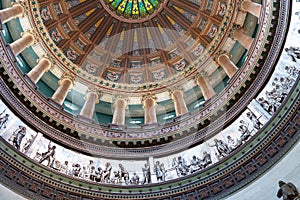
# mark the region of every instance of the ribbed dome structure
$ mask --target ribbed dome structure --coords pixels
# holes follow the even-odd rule
[[[299,47],[290,39],[299,36],[290,11],[293,1],[251,0],[55,0],[21,0],[16,2],[4,0],[0,4],[1,33],[0,38],[0,85],[1,91],[0,114],[0,170],[1,183],[17,190],[25,197],[43,199],[222,199],[242,188],[272,167],[299,139]]]

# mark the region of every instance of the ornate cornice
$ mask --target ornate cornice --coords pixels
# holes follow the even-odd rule
[[[293,92],[285,102],[277,116],[267,123],[266,128],[253,138],[242,148],[238,148],[234,154],[230,155],[224,160],[198,173],[161,184],[151,184],[141,187],[99,184],[95,184],[79,179],[68,177],[37,163],[21,154],[17,150],[1,139],[2,144],[0,148],[0,179],[2,183],[19,190],[24,195],[33,198],[54,198],[55,196],[81,198],[122,199],[126,198],[139,199],[162,199],[166,197],[170,197],[182,199],[186,195],[195,198],[210,198],[221,199],[247,184],[270,168],[286,154],[300,138],[300,108],[299,94],[295,88]]]

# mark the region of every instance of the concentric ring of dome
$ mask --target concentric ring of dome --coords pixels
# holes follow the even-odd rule
[[[236,2],[214,2],[188,1],[183,4],[180,0],[160,2],[159,13],[153,18],[144,18],[145,22],[137,23],[131,18],[125,22],[115,16],[110,9],[103,9],[107,4],[102,1],[67,1],[67,6],[57,3],[52,5],[48,3],[32,4],[33,12],[39,22],[36,26],[41,30],[46,44],[54,54],[64,68],[73,73],[85,84],[95,85],[107,90],[124,93],[143,93],[151,90],[163,92],[176,85],[181,85],[185,82],[192,79],[191,75],[200,69],[212,74],[218,66],[210,67],[206,66],[212,61],[208,59],[225,44],[228,31],[232,25],[232,20],[236,14]],[[229,52],[234,44],[232,43],[227,47]],[[59,16],[70,16],[60,20]],[[59,21],[55,24],[51,23],[54,19]],[[238,55],[235,59],[242,56]]]
[[[183,35],[173,38],[177,39],[175,45],[170,43],[165,52],[159,52],[161,56],[166,53],[170,54],[174,53],[176,57],[170,57],[171,62],[182,61],[180,57],[181,53],[175,53],[173,50],[180,47],[183,51],[187,49],[192,53],[195,47],[197,50],[201,42],[206,43],[207,47],[200,48],[201,52],[206,52],[206,54],[199,53],[193,56],[195,61],[200,63],[194,63],[190,62],[185,65],[188,66],[187,71],[185,71],[174,73],[169,77],[163,77],[162,81],[165,85],[161,87],[159,79],[155,83],[147,81],[148,85],[139,83],[137,84],[127,85],[123,83],[108,81],[102,75],[100,82],[88,76],[84,71],[88,69],[84,64],[82,65],[73,66],[70,60],[64,57],[68,56],[72,59],[68,53],[71,48],[77,49],[79,39],[83,40],[86,35],[82,36],[82,28],[88,29],[88,27],[94,23],[89,23],[89,19],[93,19],[100,16],[97,11],[102,11],[103,15],[106,10],[101,9],[101,5],[96,3],[93,1],[72,1],[72,5],[66,6],[63,2],[59,3],[39,2],[32,2],[30,5],[30,9],[32,13],[33,19],[32,19],[35,29],[39,30],[39,37],[41,37],[41,41],[48,49],[51,56],[55,57],[55,67],[50,71],[60,79],[62,74],[65,72],[70,72],[76,76],[76,81],[77,87],[74,88],[74,95],[78,95],[78,91],[81,93],[75,98],[67,98],[64,104],[65,108],[70,107],[70,105],[80,111],[80,107],[85,103],[81,99],[86,94],[89,84],[94,81],[96,84],[100,84],[101,92],[104,93],[99,104],[95,110],[97,117],[90,120],[98,121],[100,117],[100,127],[96,124],[90,124],[89,127],[93,127],[93,129],[84,129],[85,126],[79,126],[81,130],[80,134],[88,135],[94,137],[94,133],[91,133],[92,130],[98,132],[100,137],[106,138],[103,141],[108,137],[102,129],[106,129],[108,128],[101,125],[107,124],[111,121],[107,116],[111,117],[113,115],[111,107],[114,102],[113,98],[121,91],[133,95],[129,97],[129,110],[125,117],[133,118],[133,121],[140,121],[140,125],[144,124],[141,118],[144,117],[144,112],[141,97],[135,98],[134,94],[136,90],[149,93],[157,98],[157,103],[159,106],[157,109],[157,116],[161,119],[159,124],[156,125],[159,127],[151,127],[158,130],[150,130],[148,131],[140,130],[141,126],[138,126],[139,129],[132,130],[123,138],[120,136],[112,140],[118,140],[117,143],[121,143],[122,140],[129,140],[134,143],[136,138],[144,142],[150,138],[153,140],[163,141],[166,137],[169,142],[169,137],[176,137],[175,135],[180,131],[194,131],[195,124],[201,123],[202,120],[204,124],[220,109],[222,110],[228,100],[226,95],[230,95],[230,87],[223,91],[222,90],[224,87],[218,90],[218,92],[222,91],[222,95],[206,104],[205,110],[201,110],[201,106],[205,100],[202,97],[198,87],[193,79],[195,78],[196,73],[196,69],[205,74],[209,77],[213,83],[213,88],[220,83],[226,85],[227,80],[223,81],[227,76],[220,66],[216,63],[215,56],[227,51],[231,53],[231,50],[234,49],[232,57],[237,62],[241,60],[240,68],[242,67],[244,60],[243,56],[247,55],[247,50],[236,41],[231,39],[228,32],[231,32],[232,26],[236,17],[238,5],[236,1],[220,2],[209,1],[199,5],[198,1],[190,1],[189,8],[193,4],[192,8],[200,9],[196,13],[200,16],[204,15],[204,13],[211,13],[207,20],[203,22],[203,17],[198,17],[197,21],[191,21],[187,27],[189,31],[179,31],[173,27],[177,31],[166,31],[173,28],[170,28],[177,23],[176,21],[170,19],[177,19],[178,23],[175,27],[184,26],[184,22],[179,22],[181,20],[187,19],[187,14],[184,10],[184,5],[180,4],[183,9],[179,9],[179,5],[177,0],[171,0],[172,4],[168,4],[168,5],[172,11],[168,11],[162,12],[161,17],[164,19],[158,20],[154,19],[149,21],[149,24],[155,23],[152,28],[154,33],[158,31],[161,33],[154,36],[163,37],[163,35],[171,36],[176,33],[180,33]],[[123,37],[125,41],[129,41],[137,35],[140,35],[138,30],[140,26],[135,27],[129,24],[123,27],[122,27],[109,23],[113,21],[117,24],[125,24],[122,22],[114,21],[113,16],[104,22],[106,25],[101,26],[102,20],[96,31],[103,33],[104,34],[97,39],[97,33],[91,42],[90,46],[95,52],[93,53],[103,53],[106,47],[113,42],[120,41],[115,39],[109,40],[110,39],[100,41],[102,48],[98,49],[99,45],[94,48],[95,40],[99,40],[106,38],[106,33],[110,33],[111,38],[119,37],[115,35],[120,35],[119,38]],[[169,95],[169,91],[175,88],[167,87],[173,84],[174,82],[186,90],[190,90],[193,94],[193,88],[196,88],[198,92],[191,99],[191,95],[187,95],[185,99],[187,104],[189,104],[189,108],[190,112],[186,116],[181,122],[176,122],[175,115],[174,105]],[[255,25],[258,17],[246,15],[248,13],[242,13],[240,17],[242,22],[234,22],[246,25],[249,36],[255,34]],[[237,81],[237,85],[241,84],[242,77],[248,76],[247,74],[249,69],[245,68],[240,70],[239,74],[242,76],[231,79],[232,81]],[[137,55],[134,55],[130,52],[122,52],[121,55],[125,57],[127,61],[131,59],[135,60],[141,57]],[[63,36],[65,31],[69,33],[66,38],[63,37],[55,43],[55,31],[60,32]],[[161,64],[156,66],[152,66],[144,67],[149,70],[166,69]],[[144,68],[140,69],[129,69],[125,62],[124,68],[128,73],[132,72],[140,72],[137,70],[145,70]],[[109,66],[113,75],[114,70],[123,69],[121,66]],[[165,125],[166,121],[166,126],[171,127],[173,131],[166,133],[164,129],[162,129]],[[186,84],[182,84],[173,76],[179,76],[180,78]],[[158,88],[159,86],[167,91],[161,94]],[[51,87],[53,83],[52,78],[50,82],[46,80],[46,83]],[[126,28],[122,37],[124,27],[128,26],[132,26],[128,31]],[[245,23],[246,16],[248,16],[250,23]],[[64,118],[64,120],[71,118],[75,116],[69,116]],[[159,54],[156,52],[150,54],[152,56]],[[193,25],[197,25],[197,31],[194,29]],[[80,85],[80,89],[78,86],[81,82],[87,85]],[[63,29],[66,28],[65,24],[69,25],[69,29]],[[107,72],[105,72],[106,78],[109,77]],[[202,14],[202,8],[206,9]],[[130,139],[132,134],[134,135],[132,140]],[[170,22],[169,27],[166,19]],[[182,127],[180,124],[184,124],[188,123]],[[126,47],[128,46],[123,44],[122,47]],[[82,14],[82,10],[87,11]],[[52,23],[54,19],[57,23]],[[163,25],[168,28],[163,29]],[[100,6],[99,8],[94,6],[96,5]],[[152,30],[150,30],[150,35],[152,34]],[[146,53],[146,59],[149,54]],[[167,67],[176,67],[168,65]],[[95,23],[100,21],[94,20]],[[198,36],[196,33],[200,31]],[[136,48],[140,50],[144,48]],[[112,55],[110,51],[108,55]],[[105,117],[105,121],[101,119]],[[179,18],[176,17],[178,13]],[[106,104],[103,106],[102,102]],[[95,57],[90,60],[91,62]],[[74,114],[72,109],[71,113]],[[52,13],[56,13],[56,16]],[[188,52],[187,55],[191,55]],[[124,80],[128,80],[125,77]],[[38,54],[40,56],[44,55]],[[164,119],[169,119],[168,121]],[[190,135],[188,134],[184,136]]]
[[[67,153],[65,158],[59,158],[63,161],[70,159],[70,155],[76,159],[84,157],[84,164],[91,159],[90,155],[96,156],[98,161],[111,161],[115,170],[120,160],[125,159],[126,168],[134,162],[136,166],[130,172],[141,171],[140,167],[143,163],[148,162],[153,164],[158,161],[166,163],[167,170],[173,170],[175,177],[169,174],[166,180],[169,181],[143,187],[132,185],[121,185],[113,186],[103,183],[91,183],[75,177],[68,177],[59,173],[44,165],[43,161],[24,160],[22,165],[31,168],[26,172],[26,177],[32,177],[41,168],[42,179],[50,174],[51,182],[43,181],[45,186],[40,189],[48,192],[47,188],[57,187],[59,191],[64,191],[79,184],[80,190],[70,190],[76,193],[84,193],[89,185],[97,185],[97,193],[90,195],[107,198],[123,199],[128,197],[139,198],[181,195],[181,193],[191,194],[191,188],[200,191],[199,195],[206,194],[212,197],[227,192],[231,192],[235,186],[243,186],[248,183],[239,180],[247,181],[256,176],[255,171],[259,173],[269,167],[264,163],[273,162],[270,157],[278,157],[297,136],[296,130],[299,120],[295,114],[300,102],[295,97],[299,96],[299,84],[289,85],[289,89],[285,91],[286,98],[278,108],[277,112],[270,113],[258,103],[258,99],[265,96],[265,89],[269,91],[280,76],[284,77],[288,74],[281,63],[275,68],[275,61],[280,53],[278,47],[282,45],[286,27],[284,22],[288,22],[286,15],[287,2],[279,2],[263,1],[257,6],[262,7],[261,16],[240,12],[234,23],[240,21],[249,29],[248,25],[253,23],[252,30],[247,33],[252,40],[247,50],[243,49],[242,55],[236,56],[236,52],[240,49],[236,42],[230,43],[232,25],[228,25],[226,29],[215,32],[218,36],[224,32],[226,41],[209,40],[206,49],[216,45],[217,47],[209,52],[209,56],[229,55],[225,50],[236,50],[230,52],[236,62],[241,60],[240,70],[236,69],[234,76],[230,76],[228,87],[207,99],[204,106],[198,110],[191,109],[188,113],[174,117],[172,122],[163,125],[154,122],[149,126],[139,127],[135,129],[120,125],[110,126],[95,123],[92,118],[85,118],[68,113],[59,105],[50,100],[51,96],[43,97],[43,91],[34,84],[26,72],[20,72],[22,67],[21,56],[11,54],[11,50],[16,49],[8,44],[10,34],[17,29],[14,23],[4,27],[10,27],[11,33],[3,31],[8,37],[0,43],[3,51],[1,55],[1,77],[0,81],[3,86],[3,98],[6,104],[15,109],[13,112],[38,132],[40,137],[35,146],[43,148],[47,144],[55,144],[59,153],[70,148],[71,154]],[[81,1],[85,6],[77,5],[66,10],[64,6],[58,6],[68,13],[65,18],[73,30],[66,38],[56,44],[48,38],[47,31],[51,34],[54,29],[60,31],[61,21],[54,17],[55,21],[43,20],[43,26],[33,28],[39,35],[40,41],[23,52],[23,56],[35,55],[37,48],[44,45],[48,49],[53,62],[56,68],[47,73],[53,73],[59,78],[57,71],[70,72],[68,65],[59,59],[65,55],[73,56],[68,49],[77,50],[78,40],[87,41],[81,31],[89,26],[85,23],[80,25],[81,18],[77,14],[87,7],[91,8],[94,4],[90,1]],[[198,156],[199,152],[212,154],[212,162],[199,171],[183,175],[175,174],[172,162],[172,157],[181,154],[189,158],[194,154]],[[244,140],[241,145],[224,154],[212,142],[219,140],[224,140],[229,136]],[[47,20],[47,12],[53,13],[59,10],[55,10],[58,0],[48,4],[44,1],[39,1],[38,12]],[[3,142],[6,153],[16,160],[24,156],[9,144],[10,130],[3,135],[7,141]],[[244,119],[253,129],[247,139],[243,138],[238,129],[239,124]],[[135,60],[142,56],[157,55],[157,52],[145,52],[140,55],[133,55],[131,50],[121,54],[128,61]],[[216,62],[215,56],[209,60],[208,66],[202,65],[208,72],[212,71],[219,75],[223,73],[227,76],[222,70],[211,69],[211,64]],[[207,1],[203,4],[206,9],[210,7],[208,2],[219,2],[213,6],[213,21],[217,11],[218,3],[226,1]],[[99,49],[95,53],[103,53],[112,42],[117,40],[112,40],[103,48]],[[2,175],[11,178],[15,170],[5,171]],[[105,26],[108,32],[118,36],[116,29]],[[20,165],[8,157],[2,156],[15,167]],[[226,5],[233,7],[237,10],[233,1],[228,0]],[[225,15],[217,20],[219,25],[223,23],[223,18],[230,17]],[[257,117],[256,122],[248,117],[249,113]],[[51,180],[59,177],[63,177],[57,184]],[[120,23],[112,18],[105,23]],[[74,107],[74,102],[65,101],[69,107]],[[57,48],[61,56],[56,55],[52,47]],[[101,106],[106,108],[111,106],[101,102]],[[126,24],[130,29],[141,28]],[[119,66],[112,66],[111,70],[118,70]],[[89,88],[88,92],[92,92],[95,96],[96,91]],[[20,167],[19,174],[23,173],[24,168]],[[89,16],[96,17],[94,10]],[[210,25],[203,28],[208,32]],[[160,96],[155,90],[153,96]],[[172,52],[171,44],[167,52]],[[44,196],[51,194],[43,191]],[[66,183],[68,188],[60,186]],[[186,73],[186,78],[193,75]],[[276,80],[269,77],[276,75]],[[51,82],[58,82],[53,77]],[[56,15],[63,19],[64,15]],[[86,190],[94,190],[93,186]],[[199,70],[200,76],[205,75]],[[192,41],[191,45],[199,43]],[[104,81],[106,76],[100,76]],[[294,120],[293,125],[287,125]],[[79,68],[83,64],[77,63]],[[34,155],[36,148],[30,156]],[[192,34],[187,34],[190,39]],[[116,95],[116,90],[111,92]],[[125,98],[120,102],[125,103]],[[181,1],[171,0],[177,3]],[[129,39],[135,37],[123,37]],[[186,66],[192,66],[191,62]],[[88,102],[88,96],[84,101]],[[23,182],[17,178],[20,184]],[[15,58],[19,59],[17,64]],[[212,80],[213,75],[209,74]]]

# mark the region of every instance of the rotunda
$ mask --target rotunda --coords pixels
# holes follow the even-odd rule
[[[3,185],[29,199],[223,199],[236,194],[250,183],[254,184],[264,174],[271,170],[299,142],[299,65],[300,53],[298,41],[292,39],[299,36],[297,27],[300,23],[297,14],[298,3],[293,1],[259,0],[49,0],[3,0],[0,4],[0,50],[0,86],[1,90],[0,115],[1,154],[0,165],[0,180]]]

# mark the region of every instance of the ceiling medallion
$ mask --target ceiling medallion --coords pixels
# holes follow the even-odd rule
[[[142,22],[150,19],[154,17],[155,15],[161,11],[163,7],[167,4],[168,0],[100,0],[101,3],[104,8],[113,16],[117,19],[125,22],[130,23]]]

